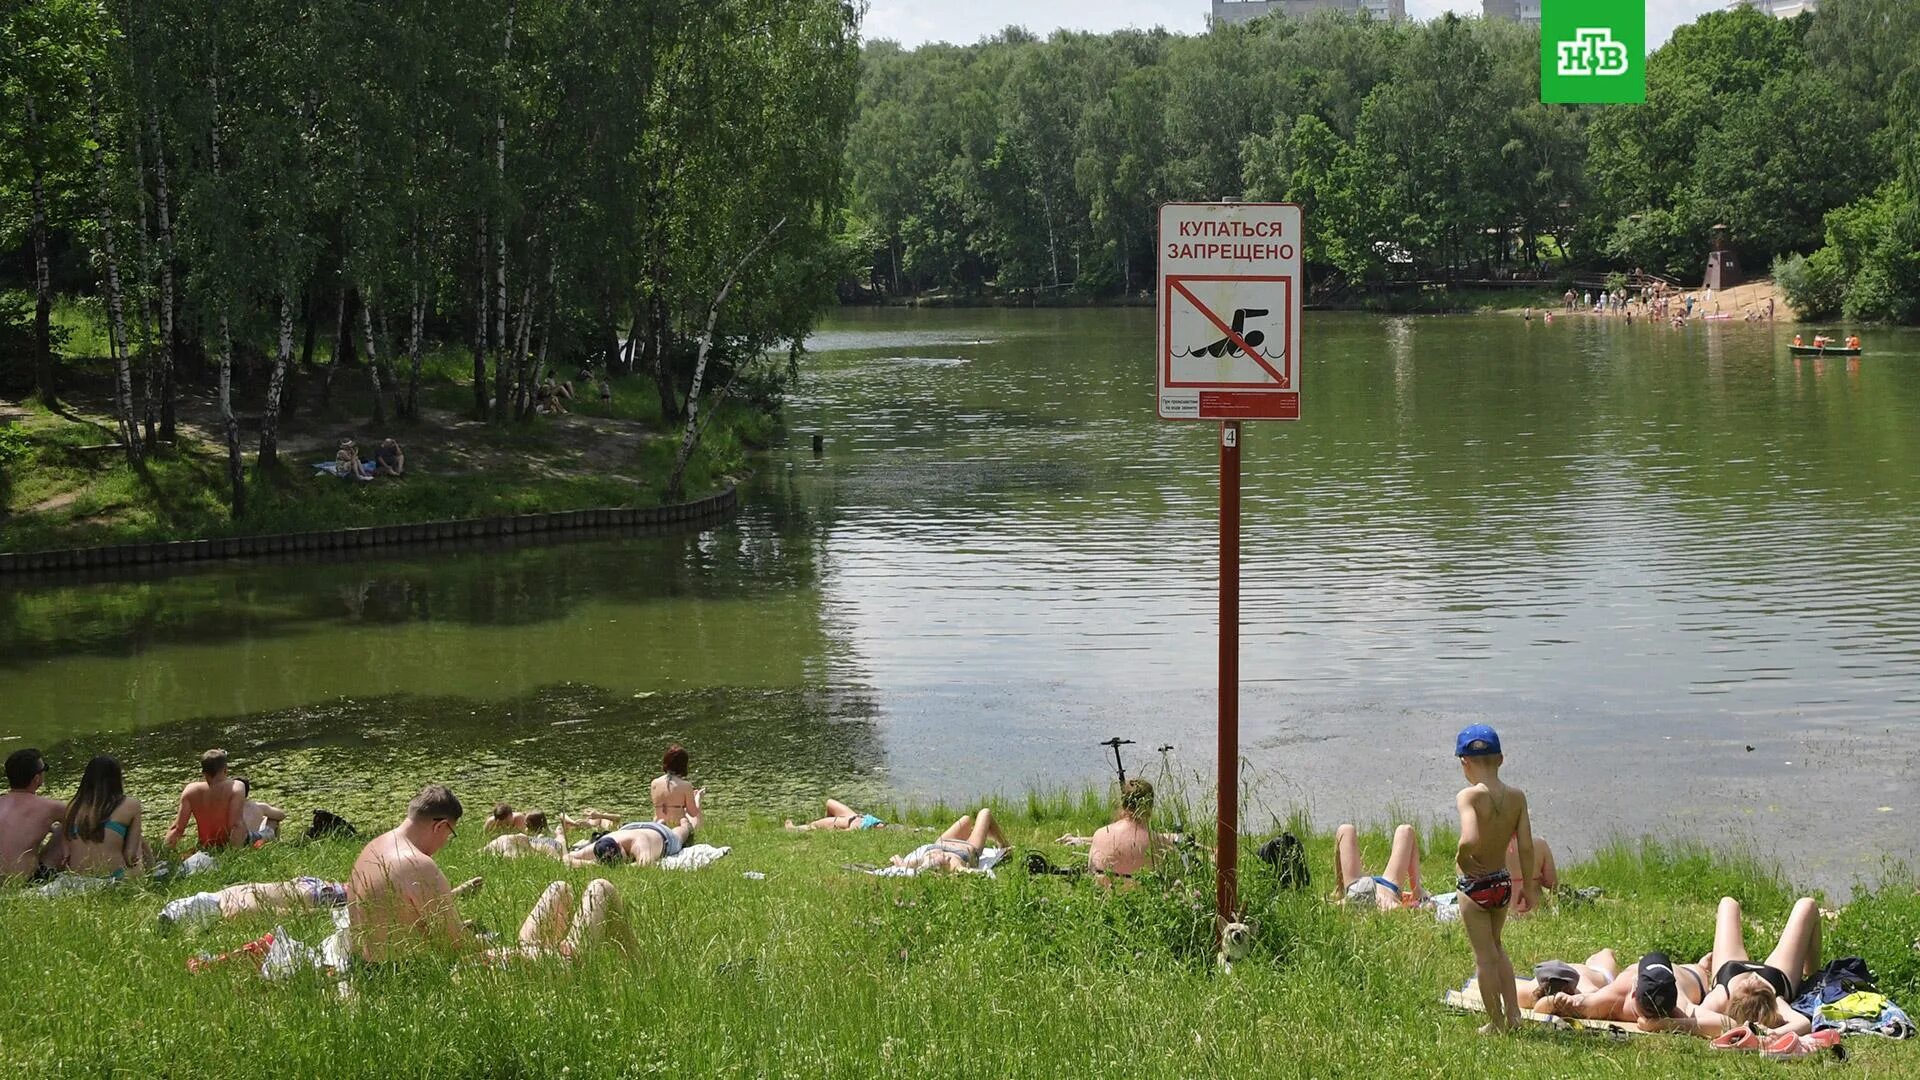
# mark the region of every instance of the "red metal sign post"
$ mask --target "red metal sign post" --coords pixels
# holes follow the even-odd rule
[[[1216,934],[1237,916],[1238,712],[1241,454],[1239,421],[1222,421],[1220,432],[1219,596],[1219,662],[1216,884]]]
[[[1292,204],[1222,203],[1168,203],[1159,208],[1157,414],[1161,419],[1218,421],[1220,462],[1216,934],[1237,917],[1239,733],[1238,713],[1241,468],[1241,421],[1300,419],[1301,210]]]

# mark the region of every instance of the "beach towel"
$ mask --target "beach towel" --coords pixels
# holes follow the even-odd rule
[[[657,864],[662,868],[672,870],[697,870],[705,867],[725,856],[731,851],[730,846],[720,847],[704,844],[693,844],[687,846],[678,854],[660,859]]]
[[[1647,1034],[1632,1024],[1608,1020],[1594,1020],[1558,1016],[1523,1009],[1522,1018],[1527,1021],[1564,1029],[1610,1033],[1613,1037]],[[1469,978],[1460,989],[1447,992],[1443,997],[1444,1004],[1459,1011],[1484,1015],[1486,1007],[1478,988],[1476,978]]]
[[[963,869],[959,872],[985,874],[990,877],[994,876],[993,869],[1006,855],[1006,849],[988,847],[981,851],[977,867]],[[898,866],[877,867],[858,867],[863,872],[874,876],[893,877],[909,877],[916,876],[922,868]]]
[[[95,892],[118,884],[120,878],[88,876],[72,873],[62,873],[44,884],[30,888],[28,893],[39,898],[49,899]]]

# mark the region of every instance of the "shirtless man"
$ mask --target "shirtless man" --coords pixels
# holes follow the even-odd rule
[[[279,829],[287,814],[284,810],[272,804],[252,799],[251,794],[251,782],[243,777],[234,780],[241,786],[243,794],[242,821],[248,843],[255,844],[277,838]]]
[[[449,951],[479,951],[481,943],[460,920],[455,906],[456,893],[434,861],[434,855],[453,839],[463,807],[444,785],[429,785],[409,804],[407,816],[398,826],[368,843],[354,863],[346,888],[350,928],[356,953],[363,962],[381,964],[423,945]],[[567,957],[608,933],[625,943],[631,942],[617,893],[606,879],[595,879],[585,891],[576,913],[572,886],[563,880],[551,883],[520,928],[517,946],[484,950],[482,957],[489,961],[557,954]]]
[[[694,789],[681,821],[672,827],[657,821],[634,823],[634,827],[611,832],[567,854],[564,860],[569,866],[584,867],[599,863],[613,865],[628,862],[638,866],[650,865],[665,857],[678,855],[703,821],[702,801],[705,789]]]
[[[48,870],[59,868],[65,862],[65,830],[59,828],[65,817],[66,807],[60,801],[37,794],[43,783],[47,765],[38,749],[27,748],[16,751],[6,758],[5,768],[9,789],[0,799],[0,880],[42,875]]]
[[[1156,797],[1149,782],[1136,778],[1122,786],[1118,810],[1113,821],[1097,830],[1091,838],[1088,865],[1096,883],[1109,887],[1119,883],[1131,884],[1131,879],[1176,842],[1175,834],[1154,832],[1149,825]]]
[[[223,749],[210,749],[200,758],[204,778],[190,783],[183,789],[176,818],[164,836],[164,846],[170,850],[183,838],[190,817],[196,827],[198,844],[201,849],[245,845],[246,829],[244,819],[245,789],[228,775],[228,757]]]

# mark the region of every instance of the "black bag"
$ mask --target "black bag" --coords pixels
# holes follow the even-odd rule
[[[1280,886],[1292,890],[1306,890],[1311,888],[1311,876],[1302,842],[1288,830],[1260,845],[1256,852],[1257,857],[1275,868]]]
[[[311,827],[306,831],[306,837],[311,840],[332,836],[354,837],[358,835],[357,830],[346,820],[326,810],[314,810]]]

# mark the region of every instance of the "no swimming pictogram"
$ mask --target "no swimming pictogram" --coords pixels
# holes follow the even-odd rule
[[[1164,419],[1297,419],[1299,415],[1300,210],[1289,204],[1176,204],[1161,207],[1157,377],[1157,414]]]

